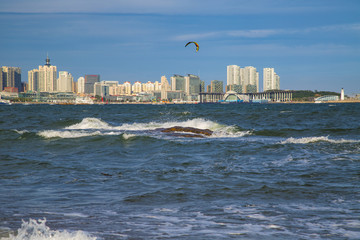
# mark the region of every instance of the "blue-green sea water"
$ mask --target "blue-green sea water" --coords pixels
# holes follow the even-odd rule
[[[9,239],[210,239],[360,239],[360,104],[330,104],[274,104],[124,105],[0,105],[0,239]],[[189,138],[162,132],[157,128],[168,128],[174,126],[191,127],[213,130],[213,135],[202,138]]]

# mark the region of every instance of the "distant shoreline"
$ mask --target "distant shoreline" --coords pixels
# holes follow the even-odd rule
[[[360,100],[339,100],[335,101],[324,101],[320,102],[310,101],[312,102],[308,101],[294,101],[288,103],[312,103],[316,104],[327,103],[360,103]]]
[[[226,104],[222,103],[202,103],[198,102],[180,103],[163,103],[141,102],[117,102],[101,103],[103,102],[96,103],[96,102],[91,104],[83,103],[75,104],[77,103],[60,103],[38,102],[11,102],[11,104],[22,105],[35,105],[39,104],[56,105],[184,105],[205,104],[221,104],[225,105],[240,104],[249,104],[247,103],[230,103]],[[321,102],[307,101],[302,101],[282,102],[278,102],[258,103],[251,103],[254,104],[307,104],[316,104],[337,103],[360,103],[360,100],[339,100],[337,101],[325,101]]]

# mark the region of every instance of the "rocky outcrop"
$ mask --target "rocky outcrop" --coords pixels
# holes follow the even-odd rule
[[[156,129],[162,131],[160,132],[173,133],[174,136],[187,137],[198,137],[202,138],[206,136],[211,136],[213,132],[214,131],[212,131],[208,129],[201,129],[190,127],[186,127],[174,126],[174,127],[158,129]],[[181,134],[183,133],[192,133],[190,134]]]

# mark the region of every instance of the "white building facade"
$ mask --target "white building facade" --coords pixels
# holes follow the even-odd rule
[[[60,92],[73,92],[73,78],[71,74],[65,71],[60,71],[59,73],[59,77],[57,81],[57,91]]]
[[[77,84],[77,93],[82,94],[86,93],[85,92],[85,79],[84,77],[80,77],[79,79],[78,77]]]
[[[264,68],[263,71],[263,91],[274,90],[280,90],[280,78],[275,72],[274,68]]]
[[[249,66],[242,68],[240,66],[234,65],[230,65],[228,66],[227,67],[227,90],[231,90],[236,92],[239,93],[252,93],[259,92],[259,74],[254,66]]]
[[[234,65],[230,65],[228,66],[227,67],[227,85],[240,85],[240,78],[241,80],[240,71],[240,66]]]

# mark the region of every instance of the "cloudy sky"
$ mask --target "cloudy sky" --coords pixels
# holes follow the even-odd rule
[[[347,94],[360,93],[360,1],[356,0],[223,0],[65,0],[58,1],[42,0],[0,0],[0,66],[17,66],[22,68],[22,80],[27,82],[27,72],[44,64],[48,52],[52,64],[58,67],[58,71],[68,71],[73,75],[75,80],[86,74],[100,74],[101,80],[130,81],[160,81],[161,75],[183,74],[191,73],[198,75],[208,84],[213,80],[222,80],[226,82],[226,65],[255,66],[260,74],[260,81],[262,89],[262,68],[272,66],[280,77],[280,89],[309,90],[327,90],[339,92],[342,87]],[[194,46],[183,47],[189,41],[197,41],[200,46],[199,52],[195,52]]]

